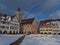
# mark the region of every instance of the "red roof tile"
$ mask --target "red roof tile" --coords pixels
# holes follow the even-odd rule
[[[43,20],[45,21],[40,21],[41,26],[42,25],[48,23],[46,22],[51,22],[51,20]]]
[[[34,20],[34,18],[29,18],[31,19],[27,19],[21,20],[21,24],[25,24],[32,23]]]

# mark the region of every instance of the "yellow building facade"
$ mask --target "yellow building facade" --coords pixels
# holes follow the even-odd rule
[[[21,20],[22,28],[22,32],[25,34],[37,34],[38,32],[37,22],[36,22],[35,18],[31,18],[29,19]]]
[[[53,29],[50,22],[52,21],[49,20],[44,20],[46,21],[41,21],[40,24],[39,31],[40,29],[40,34],[52,34],[52,30],[53,32],[52,28]]]

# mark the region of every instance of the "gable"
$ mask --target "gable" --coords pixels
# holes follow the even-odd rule
[[[12,18],[11,22],[18,23],[17,17],[15,16],[13,17]]]

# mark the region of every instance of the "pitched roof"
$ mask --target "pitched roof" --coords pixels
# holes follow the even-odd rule
[[[46,22],[51,22],[51,20],[43,20],[45,21],[40,21],[41,26],[42,25],[48,23]]]
[[[34,20],[36,18],[29,18],[31,19],[27,19],[21,20],[21,24],[31,24]]]
[[[8,15],[0,13],[0,18],[2,16],[6,17]]]
[[[1,16],[6,17],[9,15],[0,13],[0,17],[3,17]],[[14,14],[14,16],[10,16],[12,20],[15,16]]]
[[[60,21],[60,19],[51,19],[51,21]]]

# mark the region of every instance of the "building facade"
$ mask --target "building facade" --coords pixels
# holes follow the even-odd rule
[[[40,34],[52,34],[52,29],[51,20],[43,20],[45,21],[40,21],[40,27],[39,25]]]
[[[17,15],[18,16],[20,11],[19,10],[15,11],[17,12],[16,15],[12,16],[9,16],[5,14],[0,14],[0,35],[2,33],[6,34],[4,33],[10,33],[8,34],[15,33],[13,34],[18,33],[20,32],[20,25],[19,21],[21,21],[17,19]],[[20,18],[19,16],[18,18]]]
[[[50,20],[48,20],[40,21],[40,25],[39,29],[41,34],[60,34],[60,19],[53,19],[55,20],[52,19]]]
[[[53,30],[53,34],[60,34],[60,19],[53,19],[55,20],[51,20],[52,30]]]
[[[22,32],[25,34],[37,34],[38,33],[38,29],[37,24],[35,18],[33,18],[29,19],[21,20],[21,22],[23,29],[22,27]]]

